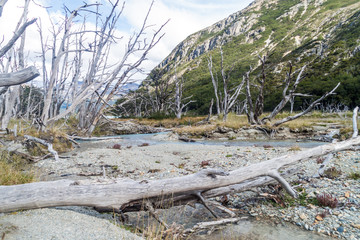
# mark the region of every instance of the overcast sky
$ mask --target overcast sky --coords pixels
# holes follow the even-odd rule
[[[169,19],[171,21],[164,27],[165,36],[149,55],[149,60],[143,65],[145,70],[149,71],[158,64],[172,51],[174,47],[189,35],[202,29],[244,8],[250,4],[252,0],[156,0],[147,23],[154,24],[158,27]],[[141,25],[152,0],[127,0],[125,4],[125,9],[119,23],[119,31],[125,35],[136,31]],[[80,6],[85,2],[92,3],[96,2],[105,3],[105,0],[90,0],[86,1],[78,0],[65,0],[61,1],[53,0],[36,0],[34,1],[44,6],[51,7],[46,10],[33,4],[30,8],[30,14],[29,18],[36,17],[40,18],[45,26],[48,18],[48,13],[60,19],[63,14],[63,6],[65,5],[71,10],[75,9]],[[16,0],[9,0],[5,6],[3,15],[0,19],[0,37],[5,36],[5,41],[11,34],[21,14],[21,7],[24,1]],[[40,50],[37,46],[39,42],[37,30],[35,25],[28,28],[26,48],[29,52],[29,56],[35,58],[38,53],[33,53]],[[32,61],[37,62],[34,58]]]

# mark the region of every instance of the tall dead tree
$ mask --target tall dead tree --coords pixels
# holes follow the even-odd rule
[[[149,10],[140,29],[131,36],[125,44],[125,50],[115,65],[109,58],[115,44],[125,40],[120,36],[116,36],[116,29],[117,23],[124,9],[124,5],[119,5],[120,0],[108,2],[112,7],[106,17],[99,14],[100,4],[86,4],[71,12],[59,29],[54,29],[53,46],[48,46],[43,38],[44,50],[50,49],[53,53],[52,67],[48,75],[45,71],[44,76],[50,76],[44,84],[47,88],[44,109],[42,117],[45,124],[49,124],[72,113],[78,113],[80,126],[87,134],[91,134],[112,97],[127,83],[131,82],[133,75],[142,71],[141,65],[151,50],[163,37],[162,30],[166,23],[150,34],[148,30],[153,27],[148,25],[147,21],[154,2],[150,4]],[[74,21],[83,11],[95,13],[95,29],[89,29],[84,23],[76,29]],[[63,93],[62,100],[57,102],[57,110],[66,98],[71,104],[62,112],[52,110],[54,100]],[[55,45],[56,40],[59,44]],[[65,77],[69,80],[64,81]]]
[[[183,109],[191,103],[196,102],[188,99],[190,99],[193,97],[191,96],[184,98],[183,97],[183,78],[178,78],[176,68],[176,62],[175,65],[175,72],[174,76],[175,80],[175,109],[176,117],[181,120]]]
[[[224,64],[224,60],[223,51],[220,46],[221,63],[220,61],[220,69],[222,80],[223,90],[219,93],[218,85],[218,81],[216,77],[213,73],[213,65],[211,55],[208,59],[208,66],[213,84],[216,101],[217,110],[218,114],[223,113],[223,121],[227,121],[227,116],[231,109],[234,105],[236,101],[242,90],[245,81],[244,77],[240,83],[232,87],[230,81],[230,75],[234,68],[235,64],[233,64],[231,68],[226,72]]]
[[[262,57],[258,56],[259,60],[260,60],[261,72],[261,76],[260,76],[256,78],[257,82],[257,84],[253,83],[250,82],[250,74],[251,70],[245,73],[244,77],[246,81],[246,93],[245,110],[248,118],[248,122],[251,124],[262,124],[261,120],[258,118],[262,115],[264,107],[264,92],[266,77],[265,69],[265,65],[267,57],[265,56]],[[258,91],[256,100],[254,105],[252,98],[251,87],[252,86],[254,86],[257,90]]]
[[[25,40],[25,31],[27,27],[34,23],[37,19],[33,19],[29,21],[27,19],[28,7],[31,0],[24,0],[24,7],[22,15],[16,27],[13,35],[7,43],[0,50],[0,59],[3,63],[6,54],[10,52],[8,55],[5,71],[5,73],[0,74],[0,87],[6,87],[1,93],[6,93],[3,97],[2,95],[4,106],[4,111],[2,111],[3,115],[1,117],[1,125],[2,129],[6,128],[8,124],[11,117],[15,116],[16,112],[17,112],[15,108],[16,103],[20,104],[20,89],[19,85],[26,82],[30,81],[39,76],[39,72],[37,71],[35,67],[31,67],[25,68],[24,50]],[[6,1],[0,1],[0,17],[3,10]],[[19,38],[21,39],[18,49],[14,49],[16,43]],[[11,67],[14,72],[8,73],[10,65],[14,65]],[[19,61],[15,63],[16,59]]]

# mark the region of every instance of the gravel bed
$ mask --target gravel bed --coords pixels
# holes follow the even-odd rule
[[[46,159],[35,164],[39,169],[40,180],[73,179],[83,179],[105,177],[109,178],[117,177],[130,178],[135,180],[168,178],[190,174],[198,171],[206,167],[216,168],[220,167],[228,171],[286,154],[291,153],[289,147],[251,146],[247,147],[192,144],[182,144],[175,142],[145,145],[131,145],[125,140],[117,139],[94,142],[82,142],[82,147],[63,155],[68,158],[63,158],[58,162],[52,159]],[[258,196],[254,192],[248,192],[234,195],[230,198],[232,206],[259,219],[268,218],[278,221],[286,221],[307,230],[333,237],[345,239],[360,239],[360,180],[352,180],[347,178],[348,174],[355,171],[360,172],[360,153],[355,151],[349,151],[336,154],[328,167],[335,167],[343,172],[340,177],[335,179],[312,177],[320,166],[314,158],[296,165],[300,168],[297,175],[291,179],[304,189],[310,198],[320,193],[330,193],[338,199],[339,203],[338,207],[333,209],[316,206],[300,206],[282,207],[264,202],[249,203],[247,199]],[[7,232],[5,239],[139,239],[139,237],[121,228],[109,215],[97,214],[86,208],[66,209],[60,208],[48,208],[0,215],[0,233]],[[318,215],[326,211],[326,216],[319,220]],[[121,144],[121,149],[113,149],[114,144]],[[259,193],[265,188],[253,189]]]

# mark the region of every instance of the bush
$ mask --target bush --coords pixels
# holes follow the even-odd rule
[[[320,206],[333,208],[337,207],[338,203],[338,200],[333,196],[331,194],[323,193],[324,194],[320,194],[316,197],[318,202]]]
[[[31,170],[29,171],[25,171],[24,168],[27,168],[26,164],[22,158],[14,154],[10,154],[10,153],[6,151],[2,151],[0,157],[0,185],[11,185],[22,184],[32,182],[35,180],[35,176],[33,172]]]
[[[148,119],[161,120],[169,118],[175,118],[175,115],[172,113],[161,112],[157,112],[152,114],[148,117],[150,118]]]
[[[328,178],[334,179],[335,178],[339,177],[341,174],[342,173],[341,170],[338,170],[334,167],[330,167],[332,168],[329,168],[324,171],[324,175]]]

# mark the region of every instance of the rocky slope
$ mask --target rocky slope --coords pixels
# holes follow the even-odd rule
[[[211,54],[218,72],[220,63],[219,48],[221,44],[224,52],[225,69],[235,66],[230,80],[234,82],[239,81],[244,73],[250,66],[254,67],[259,66],[258,55],[268,55],[268,79],[278,81],[284,77],[284,71],[288,69],[286,63],[291,60],[296,68],[308,64],[307,75],[303,90],[318,95],[332,87],[336,81],[343,81],[342,85],[338,91],[339,95],[335,100],[351,107],[359,100],[349,89],[360,90],[359,84],[352,84],[359,80],[359,73],[354,71],[358,64],[360,45],[360,1],[356,0],[343,1],[339,0],[256,0],[246,8],[188,37],[177,46],[156,68],[166,69],[169,75],[173,75],[175,62],[177,66],[177,74],[183,76],[188,87],[184,95],[192,95],[195,101],[190,108],[197,109],[199,113],[206,112],[208,104],[213,96],[207,58]],[[266,107],[274,105],[272,98],[267,98]],[[268,92],[281,92],[268,86]],[[322,87],[318,88],[321,82]]]

